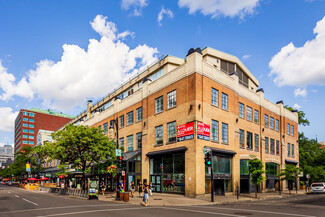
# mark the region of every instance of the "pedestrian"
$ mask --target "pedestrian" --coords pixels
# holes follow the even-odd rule
[[[129,191],[131,192],[131,197],[134,198],[134,192],[135,188],[134,181],[132,181],[129,187]]]
[[[124,187],[123,180],[120,180],[119,184],[119,188],[120,192],[124,192]]]
[[[105,195],[106,186],[105,185],[104,181],[103,181],[101,186],[102,194],[103,195]]]
[[[139,197],[141,198],[142,197],[143,187],[142,183],[140,180],[138,187]]]
[[[148,205],[149,193],[149,188],[147,184],[145,182],[144,184],[144,188],[143,186],[144,190],[143,205],[146,206]]]
[[[153,186],[151,181],[149,184],[149,193],[151,197],[152,195],[152,190]]]

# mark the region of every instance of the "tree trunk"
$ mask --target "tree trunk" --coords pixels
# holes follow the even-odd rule
[[[296,181],[295,185],[296,189],[296,195],[298,190],[297,188],[298,188],[297,178],[294,180]]]

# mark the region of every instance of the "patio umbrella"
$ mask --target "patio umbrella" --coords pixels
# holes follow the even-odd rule
[[[41,181],[50,180],[50,178],[45,177],[41,177],[40,181],[41,179]]]
[[[68,176],[66,175],[60,175],[59,178],[62,179]]]
[[[33,181],[37,181],[41,180],[36,178],[32,177],[34,178],[29,178],[26,180]]]

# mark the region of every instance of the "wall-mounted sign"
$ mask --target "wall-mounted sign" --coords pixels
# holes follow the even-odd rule
[[[178,126],[177,127],[177,142],[179,142],[187,140],[194,139],[194,122],[192,122],[190,123]]]
[[[197,138],[200,139],[208,141],[210,141],[210,125],[199,122],[197,122]]]

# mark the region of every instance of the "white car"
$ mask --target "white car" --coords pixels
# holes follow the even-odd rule
[[[311,186],[311,193],[325,193],[325,184],[323,183],[313,183]]]

